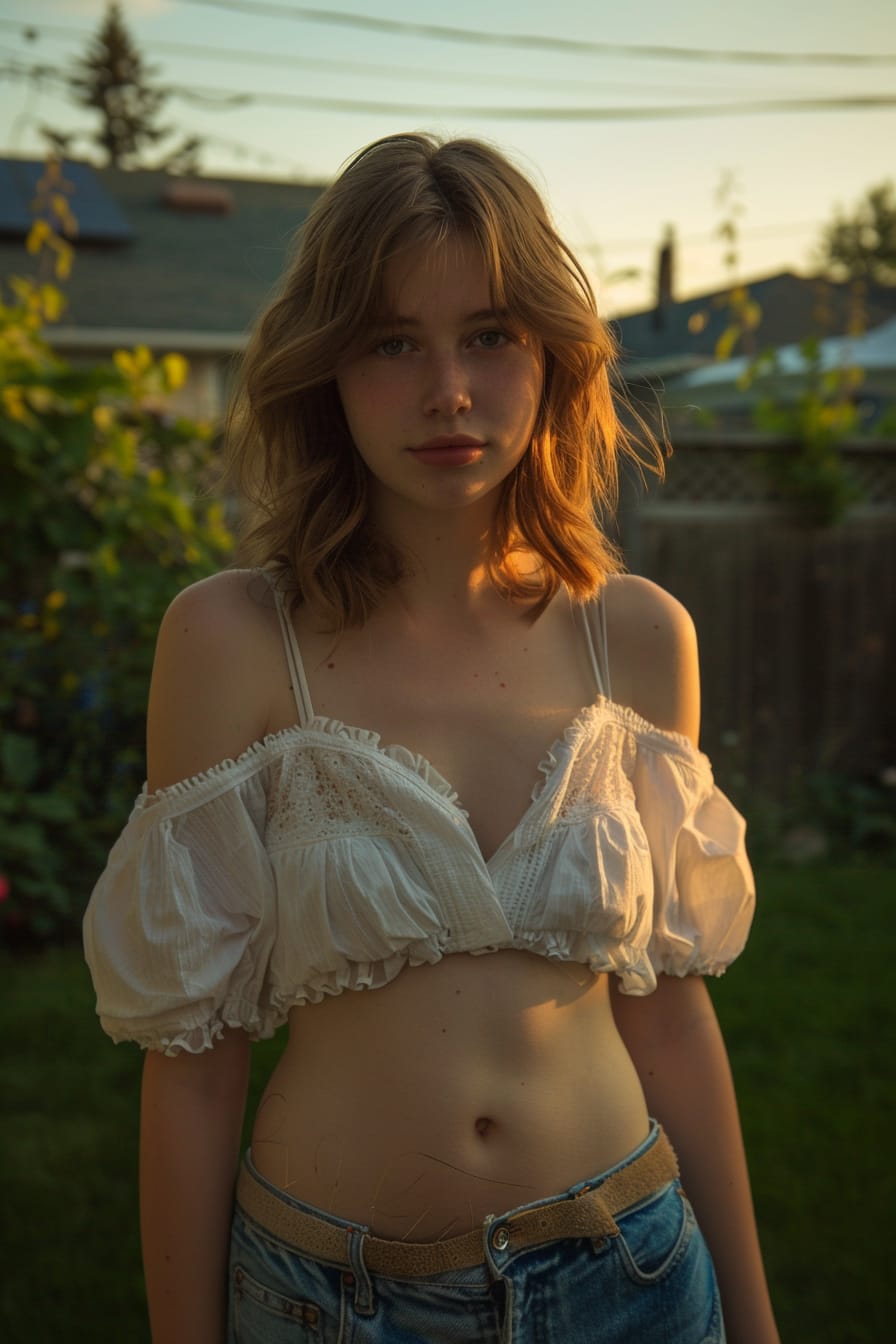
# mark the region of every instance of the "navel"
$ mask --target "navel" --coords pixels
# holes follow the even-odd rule
[[[477,1133],[481,1137],[487,1137],[493,1128],[495,1123],[489,1116],[479,1116],[474,1123],[474,1127]]]

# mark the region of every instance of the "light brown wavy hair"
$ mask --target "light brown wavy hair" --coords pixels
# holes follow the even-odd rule
[[[442,140],[426,133],[387,136],[358,153],[316,201],[305,223],[279,295],[262,316],[248,346],[226,428],[225,481],[245,502],[237,563],[278,568],[295,605],[306,602],[329,629],[362,623],[407,569],[407,559],[374,526],[368,512],[369,474],[353,444],[335,383],[336,368],[383,311],[383,269],[390,259],[411,246],[438,247],[459,234],[475,240],[487,265],[494,308],[540,343],[544,358],[544,387],[530,448],[500,488],[489,547],[489,574],[501,592],[530,605],[534,617],[564,583],[578,601],[592,597],[623,564],[600,524],[616,507],[621,456],[662,474],[663,454],[653,435],[636,414],[637,438],[621,424],[610,386],[618,355],[615,339],[597,315],[594,295],[581,266],[554,229],[539,194],[530,181],[492,146],[470,139]],[[535,555],[540,563],[524,577],[510,559],[519,551]]]

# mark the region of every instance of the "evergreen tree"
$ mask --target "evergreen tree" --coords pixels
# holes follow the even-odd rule
[[[121,168],[144,166],[140,161],[146,150],[168,136],[172,128],[159,126],[158,118],[168,95],[166,89],[152,86],[159,68],[146,64],[126,27],[118,0],[111,0],[102,22],[85,55],[78,60],[68,82],[71,95],[79,105],[99,112],[101,126],[88,138],[104,151],[106,166]],[[196,172],[199,141],[192,136],[155,166]],[[43,133],[57,152],[71,153],[71,141],[82,138],[79,132],[63,133],[44,126]]]
[[[893,182],[888,181],[869,189],[852,215],[846,216],[839,212],[823,230],[818,252],[822,266],[839,279],[867,280],[885,285],[896,285],[896,193]]]
[[[123,167],[137,157],[145,145],[154,145],[169,133],[157,125],[157,118],[166,98],[165,92],[151,87],[149,81],[158,71],[145,64],[125,25],[119,4],[113,0],[106,12],[101,28],[84,57],[79,60],[70,82],[71,91],[79,105],[97,110],[103,120],[93,139],[106,152],[108,166]]]

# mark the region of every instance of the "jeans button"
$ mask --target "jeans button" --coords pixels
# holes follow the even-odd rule
[[[492,1240],[493,1247],[499,1251],[503,1251],[508,1247],[510,1240],[510,1235],[505,1227],[500,1227],[494,1234]]]

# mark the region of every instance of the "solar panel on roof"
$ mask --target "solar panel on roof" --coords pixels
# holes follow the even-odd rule
[[[67,186],[64,193],[78,224],[77,239],[83,242],[124,243],[133,239],[133,232],[118,204],[109,194],[89,165],[67,161],[63,163],[62,176]],[[0,159],[0,236],[25,237],[35,219],[33,207],[38,182],[45,172],[44,162],[12,159]]]

